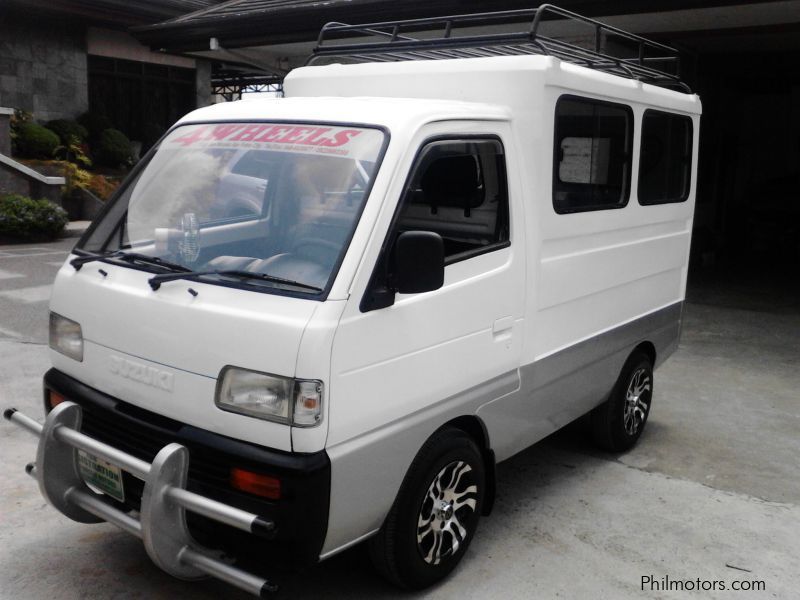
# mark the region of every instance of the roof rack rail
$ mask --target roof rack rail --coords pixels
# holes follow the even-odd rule
[[[324,58],[347,58],[349,62],[388,62],[414,60],[427,60],[534,54],[553,56],[579,65],[656,85],[691,92],[691,88],[679,79],[680,55],[676,49],[549,4],[543,4],[535,9],[513,10],[353,25],[336,22],[327,23],[320,32],[315,49],[307,64],[319,63]],[[542,34],[540,30],[543,21],[551,23],[554,19],[574,21],[593,28],[594,42],[592,49]],[[464,31],[474,27],[503,26],[519,22],[530,23],[526,29],[519,31],[484,33]],[[609,38],[636,52],[631,56],[615,56],[607,52]],[[409,33],[425,32],[424,37],[410,37]],[[672,65],[674,73],[664,70]]]

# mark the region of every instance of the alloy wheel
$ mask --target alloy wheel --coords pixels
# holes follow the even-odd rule
[[[649,407],[652,388],[652,383],[651,376],[648,370],[644,368],[640,368],[634,372],[627,389],[625,398],[624,413],[624,425],[626,433],[631,436],[636,435],[646,418]]]
[[[444,559],[455,554],[467,538],[470,522],[474,516],[478,494],[478,490],[474,473],[469,464],[463,461],[453,461],[442,468],[431,483],[424,498],[419,512],[417,528],[417,542],[418,548],[425,562],[432,565],[437,565]]]

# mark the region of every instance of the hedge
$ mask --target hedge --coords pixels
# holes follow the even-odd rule
[[[21,124],[17,130],[15,140],[17,151],[23,158],[44,159],[48,159],[52,158],[60,143],[58,135],[46,128],[33,122],[29,122]]]
[[[126,135],[117,129],[106,129],[101,135],[98,143],[94,150],[95,163],[109,167],[117,167],[130,164],[133,159],[133,152],[131,144]]]
[[[45,199],[32,199],[23,195],[11,194],[7,195],[0,195],[0,234],[16,238],[55,238],[64,228],[68,221],[67,213],[60,207]]]
[[[59,119],[46,122],[46,127],[58,135],[62,144],[65,145],[72,143],[72,138],[77,138],[78,142],[85,142],[88,137],[88,130],[76,121],[64,119]]]

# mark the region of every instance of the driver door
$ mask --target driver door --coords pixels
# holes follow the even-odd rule
[[[507,135],[502,124],[494,124],[492,133],[436,135],[421,144],[384,243],[384,250],[363,296],[350,300],[337,330],[332,356],[329,446],[411,416],[447,399],[462,395],[488,381],[518,368],[521,353],[525,271],[523,244],[521,221],[516,186],[509,186],[511,168],[505,151]],[[391,307],[370,305],[370,292],[381,285],[394,238],[401,232],[411,230],[434,231],[443,237],[445,249],[445,276],[442,288],[421,294],[397,294]]]

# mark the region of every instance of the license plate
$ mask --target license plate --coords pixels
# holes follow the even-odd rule
[[[122,472],[120,468],[81,450],[78,450],[78,464],[80,473],[85,482],[91,487],[121,502],[124,502],[124,492],[122,478]]]

